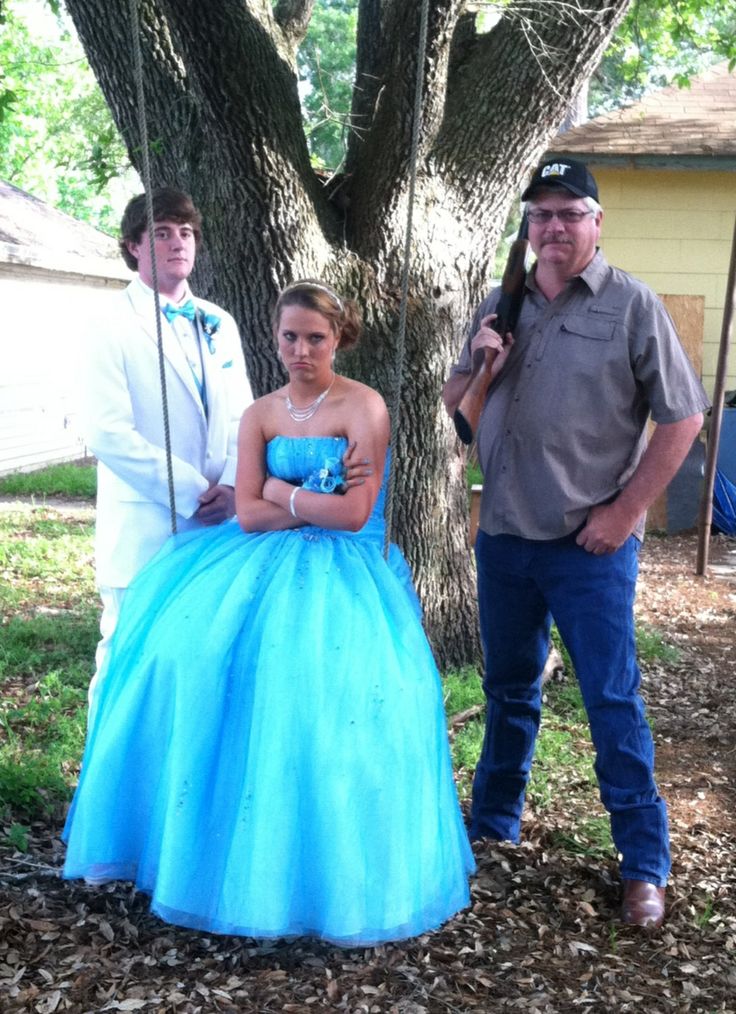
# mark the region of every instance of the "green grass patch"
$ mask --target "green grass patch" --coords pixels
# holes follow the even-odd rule
[[[678,662],[681,656],[680,650],[666,642],[662,636],[656,629],[639,624],[636,631],[637,652],[640,662],[647,664],[658,662],[665,664],[673,664]]]
[[[26,618],[14,617],[0,627],[0,680],[18,680],[41,679],[52,670],[73,671],[82,663],[86,673],[82,678],[88,680],[90,676],[89,668],[99,636],[97,609],[90,608],[81,614],[40,615]]]
[[[81,757],[86,725],[86,695],[93,668],[94,649],[98,636],[98,612],[91,607],[78,614],[48,616],[14,617],[0,627],[0,804],[0,813],[28,819],[55,812],[70,796],[70,787]]]
[[[62,803],[70,798],[72,780],[80,761],[84,741],[86,721],[86,690],[90,677],[90,662],[81,661],[64,669],[49,672],[36,683],[27,688],[27,693],[17,691],[0,699],[0,812],[29,819],[56,812]]]
[[[482,746],[485,725],[484,717],[467,722],[451,741],[451,752],[453,764],[456,774],[456,782],[459,798],[463,800],[469,797],[472,785],[473,775]]]
[[[15,611],[36,611],[88,607],[96,601],[93,561],[93,522],[80,520],[61,520],[46,508],[41,507],[28,511],[0,511],[0,614],[7,615]]]
[[[593,773],[592,758],[587,756],[585,740],[581,740],[577,734],[583,730],[567,726],[545,708],[541,727],[537,740],[535,755],[527,791],[527,799],[534,808],[541,811],[559,802],[561,789],[565,786],[568,795],[572,784],[577,788],[590,785]]]
[[[481,680],[481,676],[477,668],[473,666],[469,666],[449,672],[443,676],[443,685],[445,709],[449,718],[476,705],[484,705],[485,701]]]
[[[480,466],[476,463],[468,462],[466,470],[466,478],[469,491],[473,485],[483,485],[483,478]]]
[[[86,726],[86,694],[94,663],[94,651],[98,636],[99,609],[94,580],[91,522],[63,518],[44,506],[0,513],[0,684],[0,817],[10,829],[5,832],[7,842],[22,851],[26,822],[51,814],[58,816],[65,801],[69,799],[81,756]]]
[[[558,720],[564,721],[567,727],[582,728],[587,729],[587,716],[578,684],[574,677],[567,677],[561,681],[556,681],[546,684],[543,690],[543,696],[549,712],[553,713]],[[570,673],[569,667],[565,673]]]
[[[714,900],[712,895],[706,895],[701,908],[700,905],[695,915],[695,925],[701,930],[707,929],[714,918],[715,914],[715,907]]]
[[[13,848],[20,852],[24,853],[28,851],[29,844],[28,837],[31,829],[14,821],[10,826],[5,834],[5,841]]]
[[[482,744],[484,729],[484,712],[481,712],[480,717],[466,722],[451,739],[451,751],[454,768],[457,774],[456,782],[460,798],[464,799],[470,794],[473,772]],[[443,678],[444,699],[446,712],[449,720],[460,713],[476,707],[484,708],[485,702],[480,673],[476,667],[468,666],[446,673]]]
[[[54,465],[31,472],[19,472],[0,477],[0,495],[26,497],[59,497],[73,499],[81,499],[93,501],[96,495],[96,470],[94,465],[81,465],[69,463]]]
[[[602,859],[615,858],[616,852],[611,836],[609,819],[605,811],[601,813],[579,821],[569,830],[557,830],[552,833],[551,840],[554,846],[565,852],[575,855],[585,855],[589,857]]]

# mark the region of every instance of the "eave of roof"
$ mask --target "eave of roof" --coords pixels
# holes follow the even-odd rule
[[[32,195],[0,179],[0,259],[6,263],[33,265],[75,273],[103,274],[109,277],[130,277],[121,260],[116,240],[89,225],[59,211]]]
[[[620,159],[622,164],[631,164],[630,158],[646,159],[649,166],[658,163],[669,168],[679,164],[682,168],[730,169],[736,167],[736,73],[730,73],[725,62],[715,66],[691,82],[690,88],[670,87],[653,92],[638,102],[617,111],[603,115],[571,129],[555,138],[549,148],[548,155],[563,154],[588,158],[597,162]]]

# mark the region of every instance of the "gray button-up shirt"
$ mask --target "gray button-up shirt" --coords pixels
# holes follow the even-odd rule
[[[646,425],[649,415],[655,423],[674,423],[708,408],[708,399],[689,362],[663,304],[649,288],[621,270],[609,266],[599,250],[587,267],[550,303],[538,289],[531,271],[514,343],[505,366],[491,386],[478,427],[477,446],[484,482],[479,525],[489,535],[505,533],[532,539],[554,539],[573,532],[584,523],[591,506],[613,500],[635,470],[646,445]],[[501,290],[494,290],[476,311],[461,358],[451,374],[471,371],[470,340],[479,328],[481,319],[494,311]],[[635,532],[643,535],[644,517]]]

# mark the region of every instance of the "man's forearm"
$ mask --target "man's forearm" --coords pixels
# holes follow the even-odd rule
[[[633,532],[640,518],[673,478],[686,456],[702,424],[702,414],[698,413],[679,422],[657,426],[647,449],[631,478],[616,499],[610,503],[597,505],[591,509],[585,525],[576,538],[576,542],[587,551],[598,555],[615,552]]]
[[[624,510],[637,520],[664,490],[680,468],[702,426],[703,420],[702,412],[692,416],[674,423],[657,425],[646,450],[638,466],[616,501],[618,508]]]
[[[454,374],[448,379],[443,388],[442,395],[446,409],[451,418],[452,418],[467,387],[471,375],[459,373],[460,374]]]

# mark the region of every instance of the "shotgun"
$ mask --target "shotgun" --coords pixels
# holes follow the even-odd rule
[[[517,236],[511,246],[501,284],[501,293],[496,309],[496,318],[491,327],[505,340],[506,333],[513,332],[517,324],[525,292],[526,268],[525,264],[528,247],[528,225],[526,212],[524,212]],[[491,380],[491,369],[497,353],[494,349],[482,348],[476,350],[473,355],[470,379],[454,414],[453,419],[457,435],[464,444],[471,444],[475,434]]]

